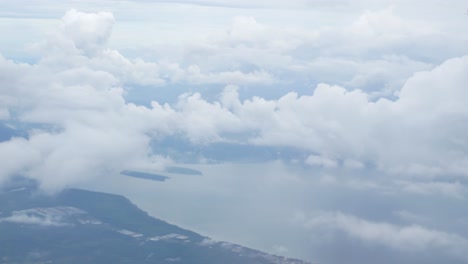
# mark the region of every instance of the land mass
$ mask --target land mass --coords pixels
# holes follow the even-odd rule
[[[121,171],[120,174],[131,177],[144,179],[156,181],[164,181],[168,179],[170,179],[171,178],[163,175],[161,175],[152,173],[148,173],[130,170],[123,170],[125,171]]]
[[[150,216],[122,196],[76,189],[68,189],[55,196],[42,195],[32,181],[22,181],[10,185],[0,190],[0,263],[175,263],[208,264],[212,263],[235,264],[239,263],[252,264],[296,263],[303,264],[308,262],[273,255],[227,242],[217,241]]]

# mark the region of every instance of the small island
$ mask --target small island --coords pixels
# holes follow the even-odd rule
[[[122,175],[138,178],[151,180],[156,181],[164,181],[171,178],[166,176],[157,174],[149,173],[142,172],[129,170],[124,170],[119,173]]]
[[[178,174],[193,175],[202,175],[204,174],[200,171],[194,169],[182,167],[170,166],[165,169],[165,172],[170,173]]]

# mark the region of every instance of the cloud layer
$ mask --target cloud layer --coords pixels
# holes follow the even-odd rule
[[[303,205],[291,231],[316,235],[322,227],[339,232],[340,241],[346,241],[342,236],[406,254],[430,250],[463,261],[467,245],[463,217],[449,211],[447,215],[461,220],[452,230],[447,220],[428,212],[419,215],[414,212],[421,199],[456,208],[466,197],[466,179],[468,172],[467,145],[468,58],[464,38],[448,32],[444,23],[427,24],[420,14],[411,20],[397,12],[405,4],[373,10],[351,9],[351,14],[332,25],[317,19],[314,27],[263,22],[251,15],[233,16],[224,30],[211,30],[202,37],[190,32],[182,43],[166,39],[150,47],[139,43],[119,49],[114,47],[113,31],[132,33],[119,27],[119,17],[109,12],[87,13],[72,9],[65,13],[53,32],[27,47],[35,58],[22,63],[6,53],[0,56],[0,118],[5,140],[0,143],[0,160],[6,161],[0,167],[0,183],[18,174],[38,180],[43,190],[54,193],[65,187],[114,175],[123,169],[162,170],[165,165],[176,162],[177,152],[194,152],[201,150],[191,162],[202,163],[208,160],[202,150],[217,144],[233,145],[245,152],[255,149],[275,151],[273,157],[293,168],[289,174],[276,175],[275,165],[268,164],[272,177],[252,178],[252,186],[262,186],[264,198],[252,197],[252,206],[264,207],[290,214],[290,205]],[[225,178],[209,178],[237,199],[244,193],[258,193],[235,178]],[[188,6],[202,13],[211,8],[230,14],[233,10],[226,1],[181,1],[179,8]],[[317,7],[340,11],[348,2],[294,1],[294,7]],[[282,3],[257,1],[258,14],[266,21]],[[389,208],[387,212],[368,201],[353,207],[365,193]],[[303,201],[326,197],[324,206],[309,206]],[[202,190],[218,195],[235,208],[236,204],[217,191],[197,186]],[[129,1],[121,4],[133,7],[155,4]],[[271,247],[285,253],[288,247],[278,243]],[[287,204],[276,198],[280,194],[290,194]],[[191,192],[180,185],[170,187],[185,194]],[[240,10],[251,10],[249,3],[239,2]],[[161,150],[166,143],[171,142],[168,153]],[[238,184],[240,192],[233,192],[231,184]],[[174,12],[173,4],[160,5]],[[133,24],[125,20],[121,23],[131,28]],[[293,14],[304,15],[295,8]],[[409,201],[399,201],[400,195]],[[284,180],[290,185],[278,184]],[[334,194],[325,194],[321,188]]]

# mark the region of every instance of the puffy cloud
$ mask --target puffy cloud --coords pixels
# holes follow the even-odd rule
[[[63,22],[62,27],[63,34],[73,41],[74,46],[86,55],[94,54],[103,49],[107,43],[112,31],[112,28],[115,21],[112,13],[105,12],[93,13],[85,13],[72,9],[65,14],[62,19]]]
[[[210,102],[203,99],[199,94],[181,96],[177,105],[155,108],[151,111],[163,110],[169,115],[177,116],[177,121],[167,121],[177,127],[177,131],[184,134],[195,142],[200,142],[201,135],[205,136],[203,143],[236,140],[236,135],[243,135],[243,139],[253,144],[273,146],[287,146],[308,150],[320,157],[332,157],[340,162],[319,162],[317,156],[311,156],[309,162],[315,164],[341,164],[346,167],[358,168],[369,162],[375,167],[388,172],[430,176],[453,175],[466,175],[466,161],[463,147],[467,140],[465,136],[463,123],[458,122],[465,118],[464,95],[463,89],[466,77],[463,71],[467,69],[468,56],[447,61],[433,70],[416,74],[407,81],[397,99],[393,101],[384,99],[373,102],[368,94],[360,90],[348,91],[342,87],[319,84],[312,95],[301,95],[291,92],[276,100],[269,100],[256,96],[241,102],[236,91],[231,88],[225,90],[218,101]],[[438,94],[444,100],[437,100],[431,94]],[[421,90],[434,92],[426,93]]]
[[[296,217],[296,220],[303,221],[304,226],[310,229],[318,229],[326,227],[339,230],[351,236],[359,239],[365,242],[374,244],[375,243],[385,245],[403,251],[412,251],[425,252],[432,249],[443,250],[448,254],[464,260],[466,257],[463,252],[467,251],[468,245],[468,240],[458,235],[430,229],[418,225],[400,226],[383,222],[373,222],[350,215],[339,212],[323,213],[317,216],[313,216],[309,218],[303,215]]]
[[[260,22],[252,17],[236,17],[226,34],[213,33],[208,40],[186,45],[183,59],[188,63],[197,65],[201,69],[260,69],[279,75],[285,81],[295,84],[326,82],[345,86],[348,90],[359,89],[372,93],[373,100],[383,97],[392,97],[415,71],[428,70],[441,60],[427,59],[421,60],[421,56],[427,57],[431,54],[417,54],[418,51],[407,52],[408,48],[422,45],[421,41],[428,42],[427,38],[439,38],[442,31],[428,25],[424,21],[407,19],[396,15],[392,9],[385,9],[381,11],[367,11],[348,26],[339,24],[332,27],[326,27],[319,23],[315,26],[305,29],[300,27],[292,28],[282,25],[275,25]]]
[[[448,60],[431,71],[424,71],[416,73],[413,78],[409,79],[402,88],[399,94],[400,99],[397,104],[402,108],[401,111],[411,111],[418,112],[422,115],[429,110],[431,114],[427,117],[428,119],[442,115],[449,114],[458,114],[462,115],[467,114],[468,110],[462,103],[460,99],[468,97],[468,92],[462,87],[468,80],[468,76],[461,73],[468,67],[468,60],[466,56],[465,57],[455,58]]]
[[[32,163],[36,162],[40,159],[40,155],[41,154],[30,148],[29,149],[28,143],[25,139],[19,138],[14,138],[5,142],[0,142],[0,157],[3,160],[9,160],[10,162],[4,163],[0,170],[0,183],[1,183],[7,180],[9,176],[24,173],[27,167]]]
[[[177,135],[188,138],[192,142],[205,144],[222,141],[247,142],[258,145],[295,147],[317,153],[307,158],[306,163],[328,167],[343,166],[349,168],[360,168],[365,163],[370,163],[379,169],[387,172],[429,176],[454,175],[467,175],[467,162],[462,145],[466,143],[465,128],[459,121],[467,117],[463,101],[466,96],[463,87],[467,82],[464,70],[468,69],[468,56],[450,60],[432,70],[416,74],[406,82],[395,101],[384,99],[373,102],[368,94],[360,90],[348,91],[342,87],[319,84],[311,95],[301,95],[291,92],[274,101],[258,97],[241,101],[235,88],[229,87],[222,93],[220,101],[208,102],[199,93],[182,95],[174,106],[153,102],[151,108],[126,103],[117,76],[105,71],[86,67],[56,69],[40,64],[34,66],[17,64],[3,60],[4,73],[16,69],[17,71],[8,76],[10,89],[4,91],[5,96],[14,99],[23,98],[11,104],[18,119],[24,122],[51,124],[57,128],[44,134],[31,135],[28,141],[33,152],[46,157],[40,166],[35,166],[28,173],[35,178],[46,178],[54,166],[64,165],[62,174],[67,174],[72,180],[82,174],[90,175],[114,160],[124,160],[126,156],[137,152],[139,157],[148,156],[149,134],[159,138],[169,135]],[[65,153],[74,154],[104,162],[79,163],[80,157],[74,157],[76,164],[68,168],[63,161],[56,159],[66,157]],[[98,146],[114,150],[102,152],[73,151],[81,146]],[[43,152],[46,145],[57,147],[56,154],[52,151]],[[127,137],[132,139],[126,144],[113,144],[110,142],[124,142]],[[109,158],[100,159],[100,154]],[[89,168],[86,173],[80,170]],[[112,135],[106,138],[105,133]]]
[[[121,84],[151,86],[161,86],[173,83],[204,84],[270,84],[274,83],[274,76],[262,69],[247,71],[236,69],[217,70],[209,68],[204,72],[197,63],[182,67],[179,63],[165,60],[156,62],[147,61],[138,57],[129,59],[116,50],[109,48],[107,44],[115,21],[113,15],[107,12],[85,13],[72,9],[62,16],[61,31],[51,36],[46,40],[33,45],[31,49],[40,55],[40,61],[41,65],[57,70],[65,70],[84,67],[96,71],[102,71],[118,77]]]
[[[463,177],[468,176],[466,90],[468,61],[463,48],[445,48],[435,55],[422,48],[422,44],[431,43],[432,47],[457,47],[456,43],[432,43],[433,39],[441,37],[442,28],[431,24],[421,26],[421,19],[408,20],[391,8],[380,11],[352,12],[332,25],[321,18],[307,20],[297,11],[304,26],[278,25],[268,20],[267,10],[256,18],[247,13],[246,17],[235,17],[229,29],[221,33],[215,30],[199,38],[192,38],[198,31],[184,35],[186,45],[177,46],[168,39],[161,39],[178,52],[164,54],[165,48],[152,57],[150,51],[133,50],[138,56],[129,56],[130,51],[114,49],[110,35],[114,25],[113,15],[105,12],[87,13],[71,10],[62,18],[60,31],[34,47],[40,57],[36,63],[27,64],[0,57],[0,120],[26,131],[24,138],[16,137],[0,143],[0,160],[7,161],[0,168],[0,182],[18,173],[39,180],[43,189],[53,192],[88,179],[100,179],[124,169],[156,170],[171,162],[170,157],[159,157],[158,142],[168,138],[183,139],[177,143],[189,141],[187,148],[197,148],[220,142],[278,150],[293,149],[294,169],[273,167],[256,169],[257,183],[237,177],[251,170],[236,171],[237,165],[222,167],[206,183],[194,178],[188,185],[179,177],[180,186],[165,193],[169,198],[176,190],[187,195],[188,189],[211,190],[215,195],[231,197],[233,206],[243,215],[245,207],[238,204],[249,204],[251,212],[257,213],[261,207],[275,213],[263,219],[275,219],[291,213],[291,206],[341,211],[302,219],[302,227],[312,230],[325,226],[341,231],[352,238],[401,251],[411,248],[417,252],[433,248],[458,256],[467,249],[466,234],[455,235],[451,228],[432,229],[418,225],[403,226],[391,221],[370,221],[364,219],[381,219],[389,214],[409,223],[428,224],[409,212],[422,200],[444,202],[461,209],[466,190]],[[279,252],[292,252],[298,244],[281,241],[267,246]],[[130,93],[140,94],[151,102],[146,106],[130,102]],[[225,171],[234,172],[221,189],[208,183],[217,182]],[[160,99],[170,93],[178,93],[174,100]],[[264,233],[283,229],[277,225]],[[353,215],[341,213],[347,207]],[[421,216],[431,220],[432,212]],[[150,89],[152,95],[143,94],[144,89]],[[446,60],[450,53],[459,57]],[[234,195],[236,189],[244,193]],[[247,203],[239,203],[239,197]],[[304,230],[292,230],[302,234]]]
[[[21,80],[21,76],[27,73],[27,71],[30,67],[24,64],[17,64],[10,60],[5,59],[0,53],[0,101],[4,119],[5,118],[10,116],[8,108],[14,105],[16,105],[19,100],[18,93],[18,87],[22,81]]]
[[[161,168],[165,161],[151,154],[148,148],[149,138],[142,132],[137,129],[132,130],[123,126],[119,126],[103,120],[101,124],[83,124],[74,120],[62,125],[61,131],[53,132],[40,131],[31,133],[28,139],[17,138],[0,143],[0,155],[6,160],[11,160],[11,162],[2,167],[0,175],[2,179],[10,175],[21,174],[38,180],[44,190],[52,192],[59,191],[64,187],[88,179],[107,174],[117,174],[120,170],[130,167],[136,167],[144,169],[150,169]],[[84,113],[88,114],[100,114],[98,113]]]
[[[230,71],[215,73],[203,74],[198,66],[192,65],[187,68],[187,78],[190,83],[197,84],[221,83],[234,84],[241,84],[245,83],[254,84],[271,84],[273,81],[273,77],[268,73],[264,71],[256,71],[249,73],[243,73],[239,71]]]
[[[146,134],[155,126],[143,125],[139,118],[132,118],[140,115],[134,106],[125,102],[124,91],[120,86],[121,80],[115,74],[109,64],[95,61],[105,57],[106,52],[102,49],[113,20],[112,15],[106,13],[86,14],[71,10],[64,18],[64,25],[69,31],[78,30],[77,35],[70,36],[73,41],[80,41],[80,48],[93,53],[87,57],[74,53],[69,56],[60,52],[47,55],[44,60],[34,65],[22,64],[0,58],[2,81],[6,84],[1,86],[2,98],[8,111],[15,113],[7,116],[9,121],[30,127],[27,139],[16,138],[0,143],[0,154],[4,160],[12,160],[9,164],[2,167],[0,174],[2,180],[19,173],[39,180],[43,189],[52,192],[74,183],[104,174],[117,172],[127,167],[153,168],[162,166],[165,160],[152,155],[149,146],[150,137]],[[64,58],[65,63],[55,64],[50,62]],[[91,32],[81,32],[86,30],[89,25]],[[89,47],[83,43],[95,43]]]
[[[242,125],[239,120],[233,114],[228,111],[225,111],[220,104],[216,103],[210,104],[201,98],[200,94],[197,93],[192,95],[182,95],[177,106],[178,112],[177,118],[179,118],[178,125],[183,133],[192,141],[198,143],[211,143],[221,140],[221,133],[227,131],[238,130]]]

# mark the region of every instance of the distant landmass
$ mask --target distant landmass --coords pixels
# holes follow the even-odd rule
[[[124,170],[120,172],[120,174],[131,177],[144,179],[156,181],[165,181],[169,179],[170,179],[170,177],[159,174],[144,172],[137,171],[133,170]],[[172,166],[168,166],[163,172],[175,174],[196,175],[203,175],[202,172],[197,170],[183,167]]]
[[[217,241],[150,216],[122,196],[76,189],[68,189],[53,197],[39,194],[35,182],[21,179],[0,190],[0,263],[174,263],[207,264],[213,263],[228,264],[303,264],[308,262],[272,255],[226,242]]]
[[[138,178],[151,180],[156,181],[164,181],[171,178],[166,176],[157,174],[149,173],[142,172],[130,170],[123,170],[125,171],[121,171],[120,174],[127,176]]]

